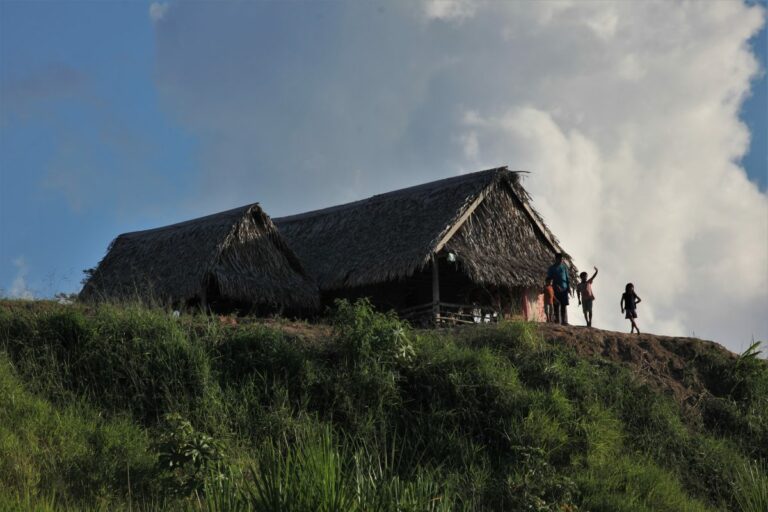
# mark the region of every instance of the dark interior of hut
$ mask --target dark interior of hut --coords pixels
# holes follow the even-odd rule
[[[294,311],[287,311],[284,307],[274,304],[258,303],[254,303],[250,301],[231,298],[222,295],[217,282],[215,276],[209,274],[205,287],[205,294],[201,296],[196,296],[186,301],[184,305],[185,309],[189,311],[202,309],[209,312],[221,315],[233,315],[240,316],[251,315],[263,317],[275,315],[287,315],[291,316],[298,313]]]
[[[330,306],[337,297],[352,300],[366,296],[377,309],[384,311],[394,310],[403,318],[409,320],[415,325],[432,325],[436,322],[454,324],[495,322],[503,318],[509,318],[523,315],[523,288],[498,286],[473,282],[463,270],[461,262],[453,258],[447,253],[441,253],[437,260],[437,279],[439,288],[436,296],[433,289],[434,279],[432,263],[408,277],[376,284],[323,293],[323,306]],[[439,309],[434,308],[437,301]]]

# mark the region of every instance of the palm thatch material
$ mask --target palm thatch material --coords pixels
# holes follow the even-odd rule
[[[426,268],[433,254],[449,251],[456,255],[466,274],[477,283],[504,287],[540,286],[556,252],[564,252],[540,216],[531,206],[528,195],[520,183],[520,174],[501,167],[441,180],[379,195],[360,201],[274,220],[322,291],[346,289],[405,279]],[[576,269],[570,264],[574,277]]]
[[[150,230],[122,234],[113,241],[106,255],[85,285],[80,295],[84,300],[123,299],[138,299],[150,301],[181,303],[211,299],[212,292],[226,300],[294,309],[307,309],[316,307],[319,300],[317,287],[304,271],[298,259],[280,235],[272,221],[256,203],[204,217]]]

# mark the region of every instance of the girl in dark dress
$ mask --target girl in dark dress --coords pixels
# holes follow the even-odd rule
[[[631,328],[630,333],[637,331],[637,334],[641,334],[635,320],[637,318],[636,305],[641,302],[640,298],[634,291],[634,286],[631,282],[626,285],[625,291],[622,295],[620,303],[622,313],[626,312],[625,317],[631,321]]]

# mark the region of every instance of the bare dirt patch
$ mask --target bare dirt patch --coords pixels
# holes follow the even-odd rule
[[[672,395],[678,402],[692,405],[708,392],[694,363],[702,355],[717,355],[721,357],[736,358],[737,356],[722,346],[714,342],[694,338],[662,336],[651,334],[630,334],[577,326],[563,326],[555,324],[540,324],[540,331],[547,341],[561,343],[574,349],[579,355],[590,358],[602,358],[622,364],[651,386]]]

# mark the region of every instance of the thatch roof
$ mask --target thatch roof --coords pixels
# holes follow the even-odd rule
[[[555,252],[562,252],[558,242],[530,204],[528,195],[521,185],[519,174],[502,167],[450,178],[374,196],[360,201],[274,220],[308,271],[317,281],[322,291],[361,286],[405,278],[428,266],[432,254],[445,249],[455,252],[469,277],[480,283],[514,286],[536,286],[541,284]]]
[[[212,280],[216,283],[221,297],[229,300],[294,308],[310,308],[317,305],[319,298],[316,285],[305,273],[298,259],[280,235],[272,221],[256,203],[227,211],[159,228],[119,235],[112,243],[107,253],[81,291],[82,299],[138,299],[163,302],[184,302],[200,298]]]

